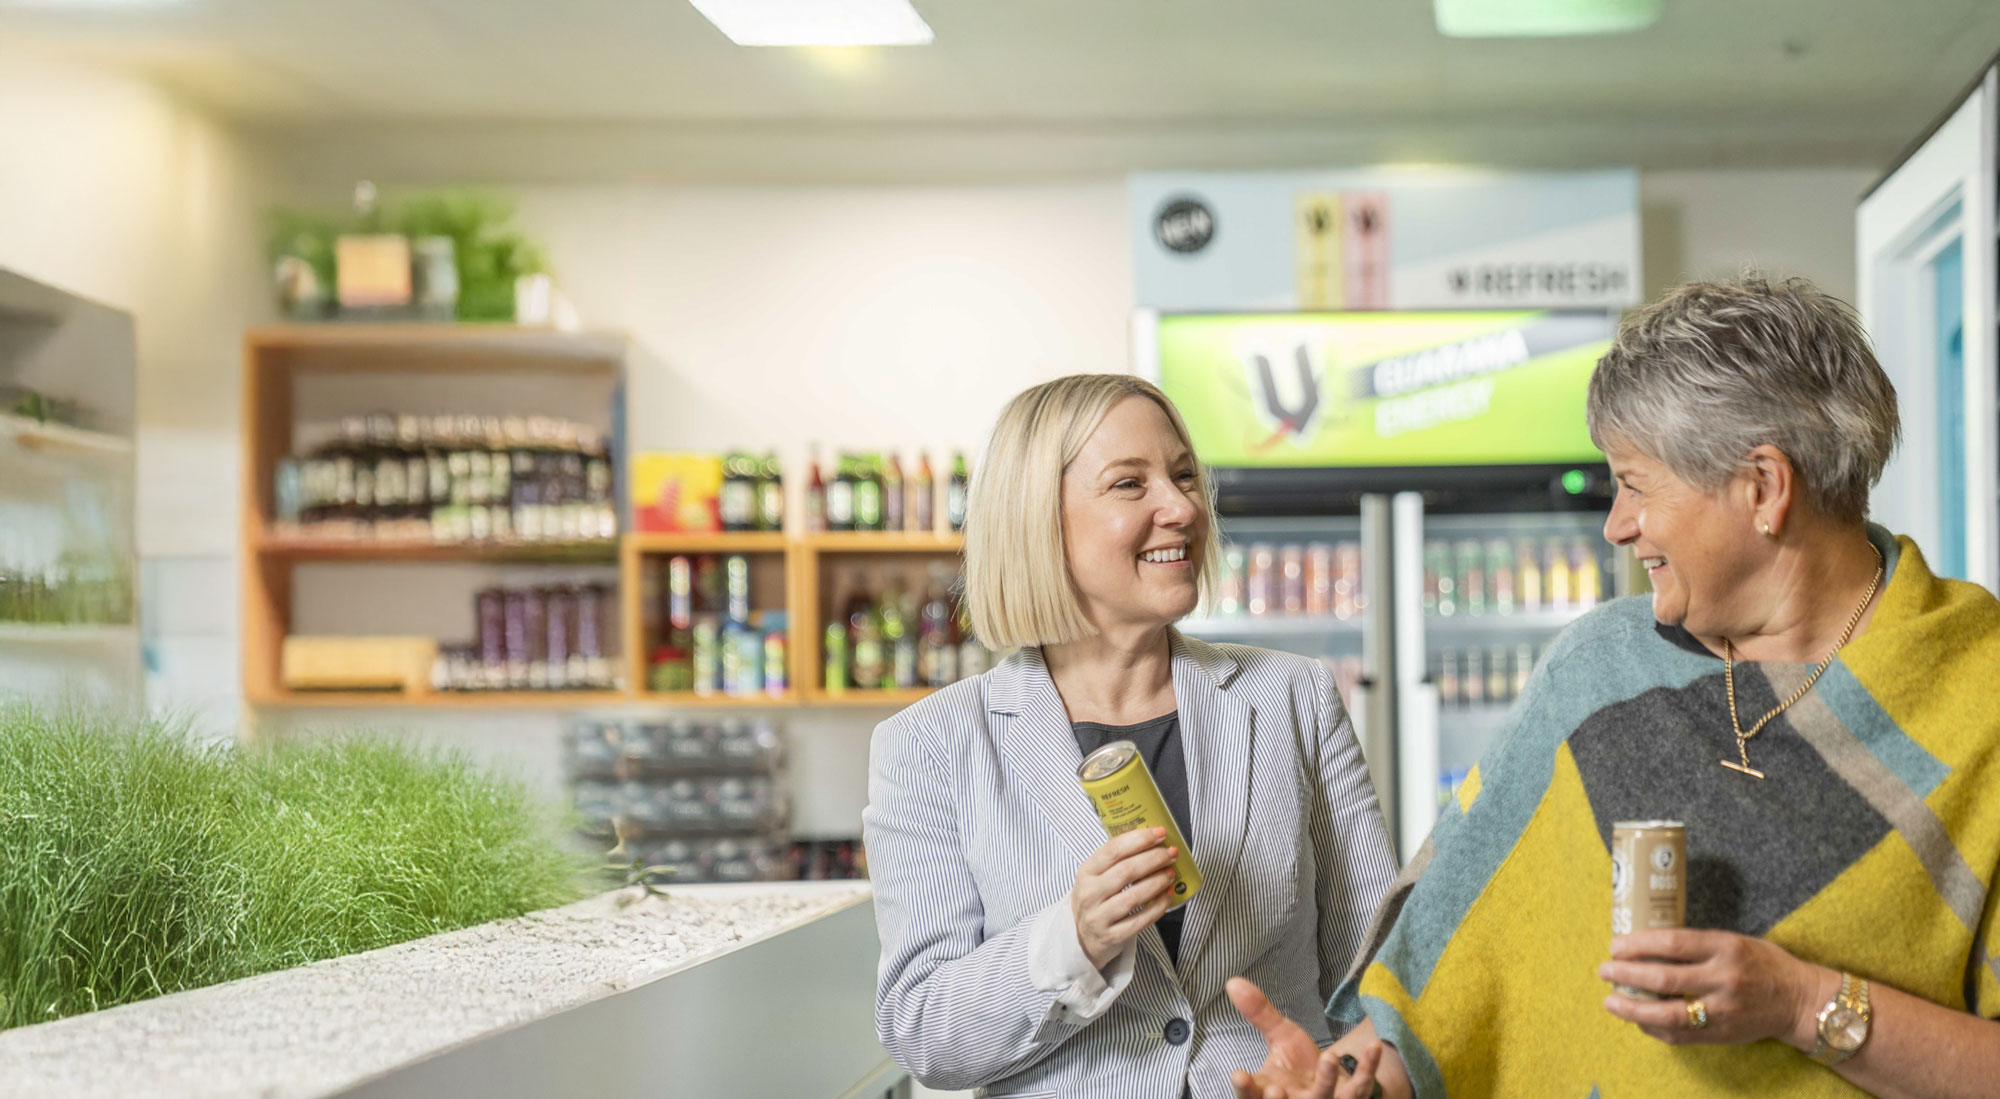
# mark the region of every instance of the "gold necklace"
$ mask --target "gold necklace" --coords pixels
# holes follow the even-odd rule
[[[1729,709],[1741,762],[1720,761],[1724,767],[1761,780],[1767,776],[1749,765],[1747,743],[1773,719],[1804,696],[1851,638],[1865,609],[1872,600],[1884,576],[1885,563],[1880,550],[1870,541],[1870,546],[1877,558],[1877,567],[1866,593],[1851,615],[1842,634],[1831,651],[1792,695],[1763,716],[1745,733],[1738,717],[1733,674],[1733,645],[1725,636],[1725,678]]]

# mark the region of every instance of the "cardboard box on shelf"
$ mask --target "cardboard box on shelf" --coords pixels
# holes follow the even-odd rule
[[[635,529],[641,532],[711,532],[721,530],[719,499],[723,476],[720,454],[643,452],[632,457],[630,478]]]

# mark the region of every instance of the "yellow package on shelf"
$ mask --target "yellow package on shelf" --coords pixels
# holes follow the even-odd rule
[[[388,690],[416,694],[427,691],[437,647],[434,638],[420,637],[289,636],[283,640],[280,673],[281,683],[290,690]]]
[[[630,479],[635,528],[642,532],[709,532],[721,530],[719,500],[723,478],[722,457],[711,453],[640,452],[630,460]]]

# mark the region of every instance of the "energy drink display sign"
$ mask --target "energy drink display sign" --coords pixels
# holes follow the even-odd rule
[[[1633,306],[1639,299],[1640,250],[1638,176],[1631,168],[1562,173],[1498,172],[1401,167],[1319,171],[1142,173],[1127,178],[1135,304],[1162,312],[1246,312],[1343,310],[1604,309]]]
[[[1602,461],[1584,426],[1584,404],[1589,376],[1614,335],[1612,317],[1601,311],[1503,311],[1499,312],[1170,315],[1160,318],[1157,339],[1159,384],[1180,408],[1203,462],[1224,468],[1492,466]]]

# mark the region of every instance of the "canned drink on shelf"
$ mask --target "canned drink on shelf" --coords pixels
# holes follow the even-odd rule
[[[508,589],[504,592],[506,660],[506,687],[517,690],[529,687],[530,654],[528,613],[526,592],[519,589]]]
[[[1306,545],[1304,565],[1304,613],[1310,616],[1322,617],[1334,614],[1335,598],[1335,576],[1334,549],[1330,544],[1314,542]]]
[[[1467,705],[1480,705],[1487,700],[1483,656],[1479,649],[1473,648],[1466,651],[1464,671],[1460,681],[1460,690],[1463,701]]]
[[[1353,542],[1340,542],[1333,549],[1333,614],[1340,619],[1352,619],[1365,611],[1365,597],[1363,589],[1361,546]]]
[[[1249,547],[1246,571],[1246,605],[1250,615],[1260,617],[1276,613],[1279,607],[1275,589],[1278,581],[1277,553],[1271,545],[1259,543]]]
[[[1493,646],[1488,650],[1486,664],[1486,699],[1491,702],[1507,702],[1512,700],[1511,681],[1507,674],[1507,652],[1502,646]]]
[[[687,630],[692,627],[693,605],[693,564],[691,559],[684,555],[677,555],[669,559],[667,568],[668,590],[668,623],[672,629]]]
[[[548,640],[548,603],[546,591],[536,588],[525,591],[526,628],[528,656],[528,685],[530,689],[541,690],[550,687]]]
[[[726,577],[727,611],[730,620],[737,623],[748,623],[750,615],[750,572],[748,558],[739,554],[726,557],[724,568]]]
[[[1530,539],[1522,539],[1516,543],[1515,553],[1518,569],[1518,580],[1516,595],[1520,609],[1526,612],[1541,611],[1544,600],[1544,585],[1540,545]]]
[[[789,688],[787,657],[788,644],[784,631],[773,630],[766,633],[763,640],[763,652],[764,664],[763,679],[766,693],[774,697],[782,696]]]
[[[718,729],[708,722],[675,719],[662,724],[662,734],[666,739],[665,757],[679,767],[701,767],[711,765],[718,757]]]
[[[837,621],[828,623],[823,633],[823,665],[824,687],[829,693],[843,693],[849,685],[848,667],[849,663],[847,630],[843,624]]]
[[[1686,827],[1679,820],[1615,821],[1612,840],[1612,934],[1623,935],[1641,930],[1676,929],[1685,926],[1687,890],[1686,869]],[[1620,985],[1614,986],[1619,993],[1636,999],[1655,1000],[1663,998],[1650,991]]]
[[[1458,656],[1455,650],[1445,649],[1434,658],[1437,668],[1436,683],[1440,705],[1444,707],[1455,707],[1461,703],[1461,694]]]
[[[1425,583],[1424,610],[1426,614],[1447,617],[1455,615],[1458,609],[1457,585],[1453,576],[1450,548],[1444,541],[1426,542],[1424,553]]]
[[[1231,545],[1223,550],[1219,581],[1219,591],[1215,613],[1219,616],[1236,616],[1245,613],[1246,606],[1245,579],[1246,555],[1243,548]]]
[[[622,729],[617,722],[591,718],[578,718],[571,721],[565,730],[562,744],[565,768],[571,778],[611,778],[616,775],[622,752]]]
[[[504,684],[506,672],[506,636],[505,591],[496,588],[479,591],[476,597],[479,637],[478,641],[481,686],[490,687]]]
[[[1282,613],[1290,616],[1303,615],[1305,608],[1304,548],[1297,544],[1287,544],[1281,550],[1279,556],[1281,583],[1280,595]]]
[[[1571,545],[1572,604],[1579,609],[1587,609],[1596,606],[1600,593],[1600,573],[1597,559],[1590,544],[1586,539],[1578,538]]]
[[[1565,611],[1571,608],[1572,588],[1567,547],[1558,539],[1548,539],[1544,544],[1544,558],[1546,565],[1544,584],[1550,609],[1557,611]]]
[[[1527,643],[1520,643],[1514,649],[1513,682],[1513,695],[1517,698],[1525,693],[1535,662],[1533,646]]]
[[[546,605],[546,641],[545,648],[548,682],[550,689],[564,689],[570,687],[568,672],[574,634],[575,600],[569,588],[558,585],[544,589],[543,597]]]
[[[746,697],[758,694],[764,690],[765,644],[765,635],[754,628],[740,627],[734,631],[738,653],[737,658],[738,668],[734,694],[739,697]]]
[[[1487,544],[1486,575],[1490,592],[1489,605],[1495,614],[1511,614],[1516,610],[1515,572],[1512,548],[1507,541],[1495,539]]]
[[[723,674],[720,648],[721,638],[718,624],[712,615],[697,616],[692,630],[693,640],[692,660],[694,676],[693,690],[700,695],[712,695],[720,692]]]
[[[1477,541],[1461,541],[1455,549],[1457,588],[1465,613],[1472,615],[1484,614],[1485,609],[1485,576],[1483,550]]]
[[[1203,880],[1174,817],[1168,809],[1146,763],[1133,741],[1119,740],[1105,745],[1084,758],[1077,768],[1078,780],[1091,800],[1109,837],[1113,838],[1137,828],[1163,827],[1166,831],[1165,844],[1175,848],[1174,879],[1170,887],[1169,910],[1180,907],[1199,892]]]

